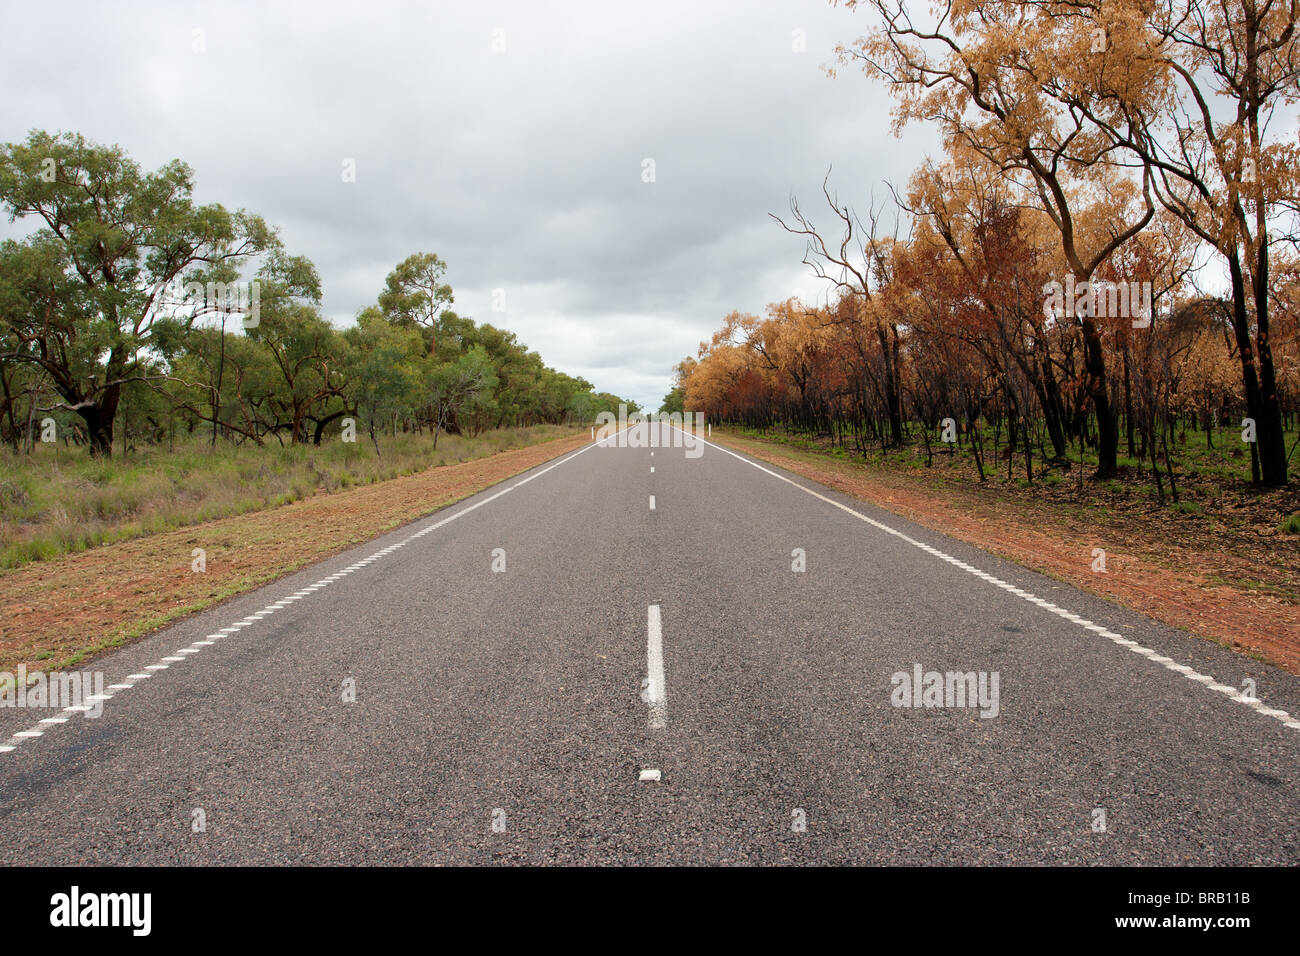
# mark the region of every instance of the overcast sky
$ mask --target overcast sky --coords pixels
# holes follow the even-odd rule
[[[834,81],[824,74],[835,45],[865,33],[865,18],[819,0],[601,2],[399,3],[374,2],[54,4],[0,0],[5,34],[0,69],[0,141],[21,140],[31,128],[81,132],[94,141],[119,144],[148,169],[178,157],[195,168],[197,199],[253,210],[278,227],[290,252],[312,258],[323,277],[325,312],[341,328],[377,296],[388,270],[413,251],[437,252],[447,263],[459,313],[512,330],[550,365],[656,409],[671,385],[671,367],[711,335],[731,309],[758,312],[771,300],[825,293],[801,263],[803,244],[770,221],[795,192],[822,222],[819,188],[829,166],[841,198],[865,208],[886,179],[902,185],[935,140],[921,129],[898,141],[888,132],[889,97],[882,86],[847,68]],[[346,160],[355,162],[355,182],[342,181]],[[650,159],[655,181],[642,181]]]

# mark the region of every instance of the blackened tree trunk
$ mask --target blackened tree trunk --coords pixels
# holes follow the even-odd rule
[[[1094,477],[1100,479],[1113,477],[1117,474],[1118,426],[1110,401],[1106,383],[1106,371],[1100,331],[1090,317],[1083,317],[1082,322],[1085,344],[1085,369],[1087,373],[1087,393],[1092,403],[1098,426],[1098,465]]]
[[[87,401],[78,404],[74,409],[85,424],[89,440],[90,454],[94,457],[111,458],[114,433],[114,423],[120,399],[121,385],[114,383],[105,387],[94,402]]]

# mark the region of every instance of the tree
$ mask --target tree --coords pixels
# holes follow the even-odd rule
[[[153,173],[145,173],[120,147],[103,147],[75,134],[33,131],[25,142],[0,145],[0,201],[12,220],[34,217],[42,227],[22,242],[6,241],[0,248],[0,318],[12,337],[7,359],[33,364],[43,370],[62,401],[56,406],[75,412],[85,424],[91,455],[111,455],[114,422],[125,383],[158,380],[166,374],[150,361],[155,333],[175,322],[191,323],[201,314],[245,310],[226,293],[210,296],[178,319],[175,284],[194,280],[207,289],[227,290],[236,269],[250,257],[280,249],[278,239],[260,218],[242,211],[231,213],[218,204],[198,206],[192,202],[193,174],[188,166],[175,160]]]
[[[829,281],[834,291],[859,302],[862,313],[872,319],[871,327],[879,343],[884,395],[890,426],[890,443],[896,446],[902,443],[902,410],[900,380],[898,327],[886,320],[880,310],[872,309],[873,285],[886,280],[886,242],[877,238],[877,210],[871,208],[866,227],[849,205],[841,205],[828,189],[829,173],[823,183],[823,196],[838,221],[839,237],[828,242],[826,235],[819,232],[792,196],[790,203],[792,225],[773,214],[773,219],[787,231],[806,238],[804,263],[812,268],[816,277]]]
[[[414,253],[397,265],[386,278],[385,287],[378,300],[379,307],[392,322],[422,329],[431,355],[437,352],[440,333],[444,324],[458,325],[458,317],[448,308],[454,301],[452,286],[444,281],[447,265],[434,253]]]
[[[937,12],[936,23],[918,26],[904,0],[844,0],[846,7],[870,7],[879,19],[876,31],[850,47],[840,47],[841,63],[859,63],[868,75],[882,78],[896,95],[895,128],[917,119],[937,120],[948,145],[960,143],[984,158],[1050,217],[1058,232],[1065,261],[1077,283],[1087,283],[1116,250],[1147,226],[1154,213],[1149,171],[1143,171],[1139,189],[1117,169],[1108,144],[1100,140],[1088,118],[1062,106],[1042,89],[1049,80],[1023,52],[1044,42],[1017,16],[999,17],[996,5],[948,0]],[[1101,326],[1089,312],[1072,310],[1068,317],[1079,325],[1084,335],[1088,393],[1097,421],[1099,438],[1097,478],[1111,477],[1117,470],[1118,424],[1109,396]],[[1103,229],[1081,230],[1080,208],[1112,217]]]
[[[357,325],[343,333],[350,345],[348,373],[350,400],[358,411],[365,414],[370,438],[377,455],[381,452],[375,432],[376,422],[386,416],[410,414],[424,402],[420,386],[427,373],[428,359],[418,330],[388,323],[379,309],[369,308],[358,314]]]
[[[480,413],[492,402],[491,393],[499,383],[488,352],[481,345],[475,345],[457,359],[439,364],[429,376],[428,390],[433,402],[435,431],[434,444],[435,449],[439,433],[453,423]]]
[[[1057,40],[1027,49],[1045,80],[1044,91],[1090,122],[1107,147],[1137,158],[1150,176],[1160,203],[1224,258],[1230,275],[1233,328],[1248,414],[1257,424],[1257,443],[1251,446],[1254,481],[1273,487],[1287,484],[1287,460],[1270,320],[1270,299],[1273,247],[1277,239],[1293,242],[1300,158],[1292,133],[1268,128],[1278,109],[1295,105],[1300,98],[1300,38],[1296,30],[1300,7],[1296,0],[1156,0],[1115,0],[1105,3],[1055,4],[1049,12],[1029,0],[1016,0],[1003,6],[1042,25],[1035,28]],[[1091,40],[1091,56],[1075,55]],[[1292,221],[1291,235],[1283,227],[1284,218]]]
[[[672,388],[664,398],[659,411],[665,414],[680,413],[684,413],[685,409],[684,404],[684,392],[682,386],[678,385]]]

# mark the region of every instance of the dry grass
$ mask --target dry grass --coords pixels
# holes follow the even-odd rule
[[[46,672],[72,666],[92,655],[120,644],[178,618],[265,583],[446,506],[495,483],[582,446],[589,440],[586,428],[564,437],[333,494],[318,494],[290,504],[206,522],[33,563],[0,574],[0,670],[13,670],[19,662]],[[207,571],[199,574],[191,571],[192,549],[205,549]]]
[[[333,493],[576,433],[574,429],[555,426],[497,429],[472,439],[443,433],[435,450],[430,436],[408,434],[380,439],[381,457],[361,435],[356,444],[332,440],[317,446],[234,446],[196,439],[172,449],[159,445],[123,460],[90,460],[83,450],[38,444],[32,456],[0,451],[0,571],[100,546],[291,503],[322,492]]]

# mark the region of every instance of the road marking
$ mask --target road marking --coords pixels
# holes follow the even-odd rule
[[[650,473],[654,474],[655,470],[654,466],[651,466],[650,469]]]
[[[647,655],[648,675],[645,699],[650,709],[648,721],[649,728],[653,730],[662,729],[666,726],[666,701],[662,643],[662,631],[660,606],[651,604],[648,609],[647,630]]]
[[[655,505],[655,496],[650,494],[649,499],[649,510],[653,511],[656,510]]]
[[[640,782],[660,782],[661,778],[661,770],[653,768],[647,768],[641,770],[638,778]]]
[[[564,457],[518,482],[431,524],[381,549],[345,568],[339,570],[265,607],[230,626],[208,635],[205,641],[197,641],[188,649],[179,650],[178,655],[192,655],[199,653],[198,646],[229,636],[260,621],[293,602],[381,559],[430,533],[587,452],[617,437],[622,432],[616,432]],[[24,739],[42,736],[44,731],[35,728],[12,735],[6,744],[0,744],[0,753],[12,752]],[[144,679],[169,668],[170,663],[156,663],[144,666],[143,673],[129,675],[129,679]],[[176,663],[188,659],[183,656],[162,656],[161,661]],[[88,706],[63,707],[64,712],[82,712],[92,709]],[[113,695],[101,695],[87,699],[102,701],[110,700]]]
[[[937,557],[1016,596],[1050,611],[1065,620],[1075,623],[1159,664],[1168,670],[1209,687],[1240,703],[1246,703],[1257,699],[1245,697],[1238,689],[1219,684],[1214,678],[1203,675],[1123,636],[1000,579],[868,516],[715,443],[699,439],[708,445],[853,516],[882,531]],[[1300,730],[1300,720],[1285,711],[1265,708],[1249,704],[1256,712],[1276,719],[1289,729]]]

